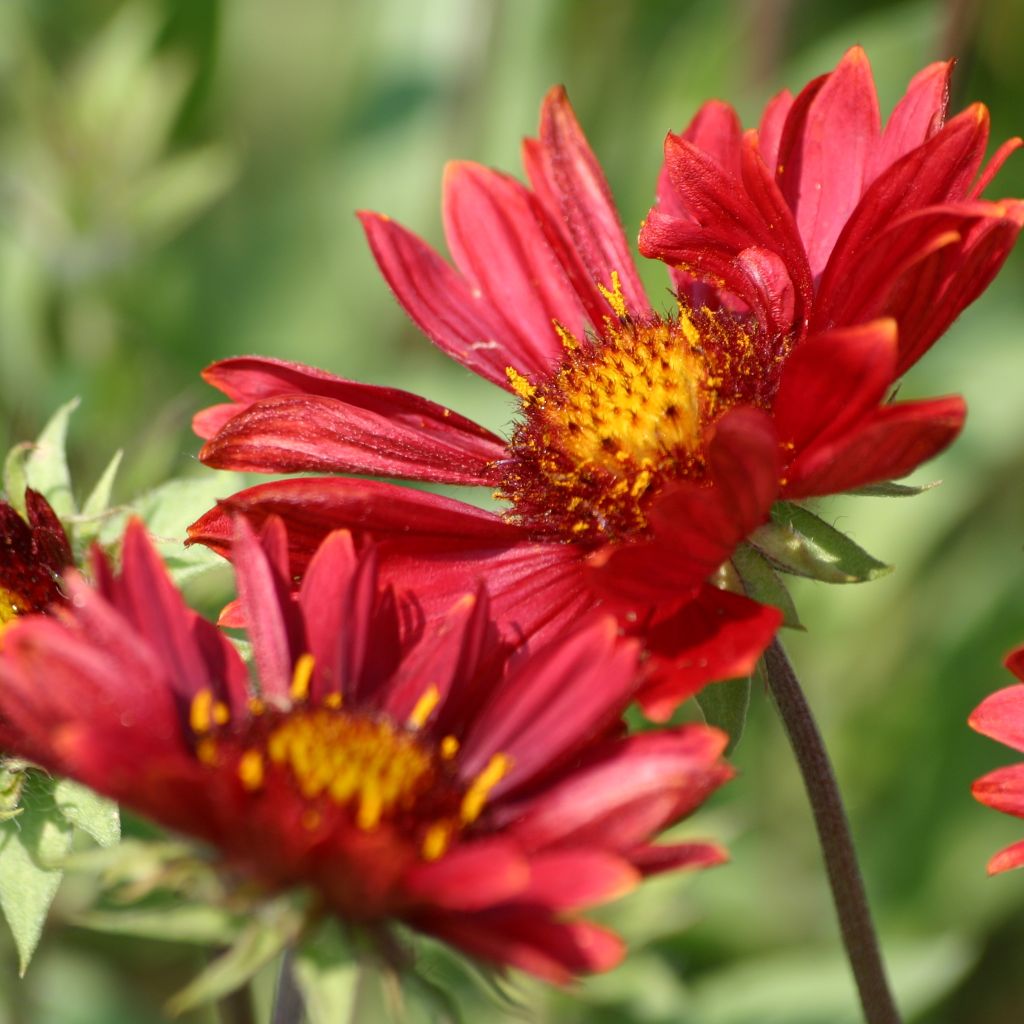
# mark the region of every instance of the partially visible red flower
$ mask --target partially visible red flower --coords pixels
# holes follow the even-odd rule
[[[452,598],[446,615],[424,625],[414,596],[378,586],[374,550],[357,554],[347,533],[333,532],[315,552],[296,600],[291,595],[283,526],[272,520],[260,540],[241,522],[234,555],[241,603],[250,626],[258,684],[253,682],[228,639],[184,605],[138,522],[128,526],[119,576],[97,550],[93,558],[95,588],[69,573],[70,605],[56,618],[30,615],[8,628],[0,661],[0,713],[13,721],[18,754],[80,781],[169,827],[209,842],[233,868],[272,889],[308,885],[326,908],[357,924],[400,919],[488,960],[514,965],[553,981],[612,966],[623,952],[617,936],[578,917],[577,911],[620,895],[653,871],[718,864],[724,853],[708,843],[652,844],[652,836],[689,813],[732,774],[721,758],[725,736],[697,725],[624,737],[619,718],[634,686],[637,645],[618,641],[614,619],[593,616],[554,645],[510,662],[490,623],[485,591]]]
[[[217,362],[204,375],[231,400],[195,417],[207,465],[244,470],[364,473],[487,487],[507,504],[501,516],[420,492],[335,478],[277,482],[243,491],[193,525],[191,537],[226,552],[234,513],[289,521],[298,573],[323,534],[341,525],[379,542],[384,573],[416,587],[434,610],[471,577],[487,579],[498,618],[521,637],[554,636],[582,610],[603,603],[618,610],[624,629],[645,638],[647,679],[638,697],[651,715],[662,716],[710,680],[749,672],[779,623],[775,612],[708,585],[709,578],[767,517],[774,501],[824,495],[903,476],[951,442],[962,426],[965,405],[958,397],[889,403],[894,381],[983,289],[1001,265],[1024,222],[1024,203],[981,201],[981,191],[1019,140],[1008,141],[979,176],[988,134],[988,112],[979,104],[945,123],[949,63],[932,65],[916,76],[882,131],[871,73],[863,52],[854,48],[830,74],[769,103],[760,131],[743,134],[730,106],[708,103],[681,136],[669,135],[657,206],[641,233],[641,251],[671,263],[679,310],[660,316],[644,293],[602,172],[561,88],[544,100],[539,136],[523,145],[529,186],[476,164],[451,164],[444,182],[444,228],[455,267],[385,215],[361,215],[379,268],[411,317],[446,354],[517,397],[520,416],[507,441],[428,400],[398,390],[361,385],[300,365],[252,357]]]
[[[1018,751],[1024,752],[1024,684],[1017,684],[992,693],[974,710],[968,721],[975,730]],[[1024,762],[993,770],[975,782],[971,790],[978,801],[1002,812],[1024,818]],[[988,865],[989,874],[994,874],[1024,865],[1024,840],[1009,846],[992,857]],[[1024,646],[1013,650],[1004,663],[1019,679],[1024,680]]]
[[[25,492],[27,522],[11,504],[0,500],[0,629],[18,615],[43,612],[54,605],[67,603],[61,578],[73,562],[73,555],[63,526],[46,499],[39,493],[29,488]]]

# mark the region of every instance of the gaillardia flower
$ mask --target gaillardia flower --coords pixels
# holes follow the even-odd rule
[[[991,694],[970,714],[969,723],[976,731],[1024,753],[1024,683],[1010,686]],[[1024,762],[993,770],[975,782],[971,790],[978,801],[1002,812],[1024,818]],[[1009,846],[992,857],[988,865],[989,874],[994,874],[1024,865],[1024,840]],[[1024,646],[1013,651],[1007,658],[1005,664],[1019,679],[1024,680]]]
[[[311,560],[296,600],[290,593],[284,529],[272,520],[260,540],[241,522],[234,555],[240,598],[251,633],[258,684],[224,635],[185,606],[137,521],[126,532],[120,576],[97,550],[93,557],[94,588],[72,571],[67,582],[72,600],[58,617],[25,616],[7,630],[0,660],[0,716],[10,717],[18,754],[80,781],[167,826],[210,843],[236,872],[270,889],[305,885],[318,897],[318,906],[358,925],[399,919],[490,961],[511,964],[552,980],[612,966],[622,954],[618,937],[576,916],[579,909],[619,896],[653,871],[714,865],[724,859],[719,847],[702,843],[652,844],[651,837],[692,810],[732,773],[721,759],[724,734],[696,725],[625,737],[619,719],[634,686],[637,644],[619,642],[612,618],[592,616],[556,643],[510,663],[489,618],[485,591],[454,598],[447,614],[425,625],[413,596],[379,587],[373,548],[357,554],[346,532],[330,533]]]
[[[956,397],[897,403],[887,401],[896,380],[993,278],[1021,228],[1024,203],[981,201],[980,193],[1019,139],[1007,143],[979,176],[988,135],[988,113],[980,104],[945,122],[949,62],[919,72],[882,130],[873,80],[864,53],[854,48],[833,72],[770,102],[759,130],[743,133],[730,106],[709,102],[680,136],[669,135],[657,206],[641,232],[641,252],[669,262],[678,300],[671,315],[658,312],[644,292],[604,177],[561,88],[545,98],[538,138],[525,141],[524,160],[530,186],[476,164],[451,164],[444,185],[444,228],[455,267],[386,215],[361,215],[374,257],[401,304],[429,338],[455,360],[512,393],[519,405],[517,423],[505,440],[437,404],[401,391],[352,383],[310,368],[268,359],[242,358],[215,363],[204,376],[231,399],[195,418],[207,465],[244,470],[364,473],[488,487],[506,505],[497,515],[428,494],[339,478],[277,482],[244,491],[194,525],[192,538],[226,550],[233,513],[283,516],[292,528],[296,572],[324,533],[340,525],[379,541],[383,571],[443,600],[469,577],[486,578],[499,620],[520,636],[555,635],[582,610],[603,602],[646,641],[645,683],[637,698],[656,717],[710,680],[748,672],[779,623],[776,613],[708,583],[780,501],[811,498],[902,477],[951,442],[963,424],[964,404]]]
[[[11,504],[0,500],[0,629],[20,614],[44,612],[53,605],[67,602],[62,583],[62,576],[73,563],[73,556],[64,527],[46,499],[38,492],[29,488],[24,492],[27,522]]]

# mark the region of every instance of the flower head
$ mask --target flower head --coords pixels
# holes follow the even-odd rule
[[[616,642],[614,620],[593,617],[558,643],[511,663],[490,622],[485,591],[455,599],[444,616],[426,625],[413,596],[378,586],[375,552],[357,554],[346,532],[332,532],[315,552],[296,600],[290,594],[284,527],[272,520],[260,540],[241,522],[234,551],[241,603],[250,628],[259,683],[253,683],[229,640],[183,605],[138,522],[126,531],[120,576],[98,552],[93,558],[94,587],[70,573],[71,602],[58,618],[28,616],[9,629],[0,661],[0,715],[11,718],[18,753],[82,782],[169,827],[211,843],[232,868],[268,888],[309,886],[323,907],[356,924],[400,919],[490,960],[516,965],[552,980],[611,966],[622,953],[617,937],[575,916],[576,910],[620,895],[651,871],[717,864],[723,853],[709,844],[651,845],[652,836],[690,811],[732,774],[720,759],[725,737],[697,725],[623,739],[618,719],[634,685],[636,646]]]
[[[970,714],[969,723],[976,731],[1024,753],[1024,684],[1017,684],[992,693]],[[1002,812],[1024,818],[1024,762],[993,770],[975,782],[971,790],[978,801]],[[988,870],[991,875],[1024,865],[1024,841],[1020,841],[995,854],[988,863]],[[1019,679],[1024,680],[1024,646],[1013,651],[1007,658],[1005,664]]]
[[[46,499],[38,492],[29,488],[25,492],[26,520],[10,503],[0,501],[0,629],[17,616],[46,611],[51,605],[66,603],[61,577],[73,563],[73,555],[63,526]]]
[[[506,505],[500,517],[429,495],[341,479],[273,483],[244,491],[194,525],[192,537],[226,551],[232,513],[283,516],[295,529],[298,572],[316,538],[340,525],[379,541],[383,571],[443,596],[470,573],[486,576],[498,618],[518,637],[554,635],[582,609],[604,603],[646,644],[644,707],[660,717],[709,680],[748,672],[779,623],[776,613],[707,584],[779,501],[820,496],[903,476],[951,442],[963,424],[964,406],[959,397],[888,403],[894,382],[995,274],[1024,222],[1024,204],[983,202],[979,194],[1019,139],[1006,144],[978,177],[989,121],[980,104],[944,123],[949,64],[933,65],[916,76],[882,132],[870,70],[862,51],[854,48],[832,73],[770,103],[759,131],[744,133],[726,104],[707,104],[681,136],[669,135],[658,203],[641,233],[641,251],[670,263],[678,308],[664,316],[646,298],[601,170],[560,88],[544,100],[539,137],[523,145],[529,188],[500,173],[467,162],[450,165],[444,183],[444,227],[456,270],[413,234],[380,214],[361,215],[380,270],[413,320],[449,356],[510,392],[519,405],[517,424],[504,440],[447,409],[402,391],[361,385],[293,364],[253,358],[221,361],[205,373],[231,400],[195,418],[207,464],[234,469],[371,473],[489,487]]]

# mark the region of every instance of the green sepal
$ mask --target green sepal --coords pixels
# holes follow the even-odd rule
[[[353,1019],[352,1011],[357,999],[360,966],[353,953],[352,946],[335,920],[327,920],[298,947],[292,967],[296,984],[302,996],[309,1024],[336,1024],[340,1021]]]
[[[66,454],[68,426],[71,415],[81,402],[77,397],[60,407],[47,423],[33,445],[28,449],[24,462],[24,474],[28,485],[45,497],[58,517],[63,520],[75,514],[75,506]]]
[[[120,817],[116,803],[69,779],[60,779],[54,786],[53,794],[56,805],[66,821],[85,832],[100,846],[105,847],[116,844],[120,838]]]
[[[788,502],[778,502],[772,507],[771,522],[756,529],[748,540],[777,570],[831,583],[851,583],[872,580],[891,573],[894,568],[875,559],[845,535],[805,508]]]
[[[881,497],[912,497],[933,489],[940,485],[942,481],[934,481],[924,485],[907,485],[890,481],[886,481],[853,489],[844,493],[856,496]]]
[[[60,865],[71,844],[72,828],[58,808],[54,798],[55,781],[43,773],[32,771],[25,774],[21,792],[21,813],[0,823],[0,906],[11,930],[19,956],[19,973],[23,976],[39,941],[46,916],[60,883],[63,872]]]
[[[219,999],[251,980],[253,976],[296,940],[304,924],[305,916],[288,897],[282,897],[261,907],[258,913],[250,919],[229,948],[214,960],[187,985],[166,1003],[167,1013],[176,1016],[207,1002]]]
[[[74,531],[76,545],[83,549],[98,537],[105,517],[109,512],[113,483],[121,463],[124,451],[118,450],[108,463],[93,489],[83,503],[80,514],[77,518]]]
[[[143,520],[161,558],[177,586],[225,565],[224,560],[203,545],[184,546],[187,527],[226,495],[245,487],[244,478],[238,474],[206,472],[200,475],[173,479],[146,493],[130,503],[121,515],[106,522],[100,534],[102,542],[112,544],[120,540],[128,515],[135,515]]]
[[[728,753],[738,745],[743,733],[750,702],[751,683],[749,676],[708,685],[696,695],[696,700],[707,724],[722,730],[729,736]]]
[[[804,629],[789,591],[767,558],[749,544],[743,542],[734,552],[732,562],[738,576],[744,593],[754,601],[777,608],[782,614],[784,626],[799,630]]]
[[[245,919],[220,907],[203,904],[177,904],[118,910],[92,910],[76,915],[72,922],[77,926],[100,932],[205,945],[228,946],[237,939],[245,923]]]
[[[5,458],[3,469],[3,489],[9,503],[22,517],[27,519],[27,509],[25,501],[25,492],[27,484],[25,469],[25,463],[32,446],[30,442],[20,442],[10,449]]]

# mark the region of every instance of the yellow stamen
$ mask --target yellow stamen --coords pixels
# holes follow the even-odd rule
[[[451,827],[446,823],[440,822],[430,825],[425,833],[421,848],[422,857],[429,862],[439,859],[447,851],[451,838]]]
[[[511,760],[506,754],[497,753],[492,756],[483,770],[473,781],[463,798],[460,810],[460,818],[465,825],[476,820],[482,812],[491,791],[508,772],[511,767]]]
[[[266,711],[266,704],[262,699],[253,697],[248,700],[248,708],[251,715],[257,717],[265,713]]]
[[[250,790],[256,790],[262,786],[264,778],[264,764],[262,752],[255,750],[248,750],[241,757],[238,764],[238,775],[245,789]]]
[[[613,288],[609,289],[598,283],[598,288],[619,319],[625,319],[628,313],[619,275],[614,269],[611,273],[611,282]]]
[[[513,390],[519,397],[525,401],[532,397],[535,389],[524,376],[520,374],[510,366],[506,368],[506,375]]]
[[[216,764],[218,751],[216,741],[208,737],[199,741],[196,747],[196,755],[198,760],[202,763],[209,766]]]
[[[202,734],[210,730],[213,718],[212,714],[214,699],[212,691],[207,688],[198,692],[193,698],[190,706],[189,723],[193,733]]]
[[[343,698],[340,692],[335,691],[330,693],[325,696],[322,702],[324,707],[332,709],[340,709],[343,704]]]
[[[440,701],[441,697],[440,691],[436,685],[431,685],[424,692],[417,701],[407,720],[408,727],[414,729],[420,729],[425,725],[431,714]]]
[[[230,720],[230,711],[227,705],[220,701],[214,701],[211,707],[212,720],[217,725],[226,725]]]
[[[301,702],[308,698],[311,677],[314,669],[315,661],[312,655],[304,652],[297,660],[294,669],[290,689],[290,695],[293,702]]]
[[[454,736],[448,735],[441,740],[440,749],[440,756],[445,760],[450,760],[455,757],[460,747],[458,739]]]

